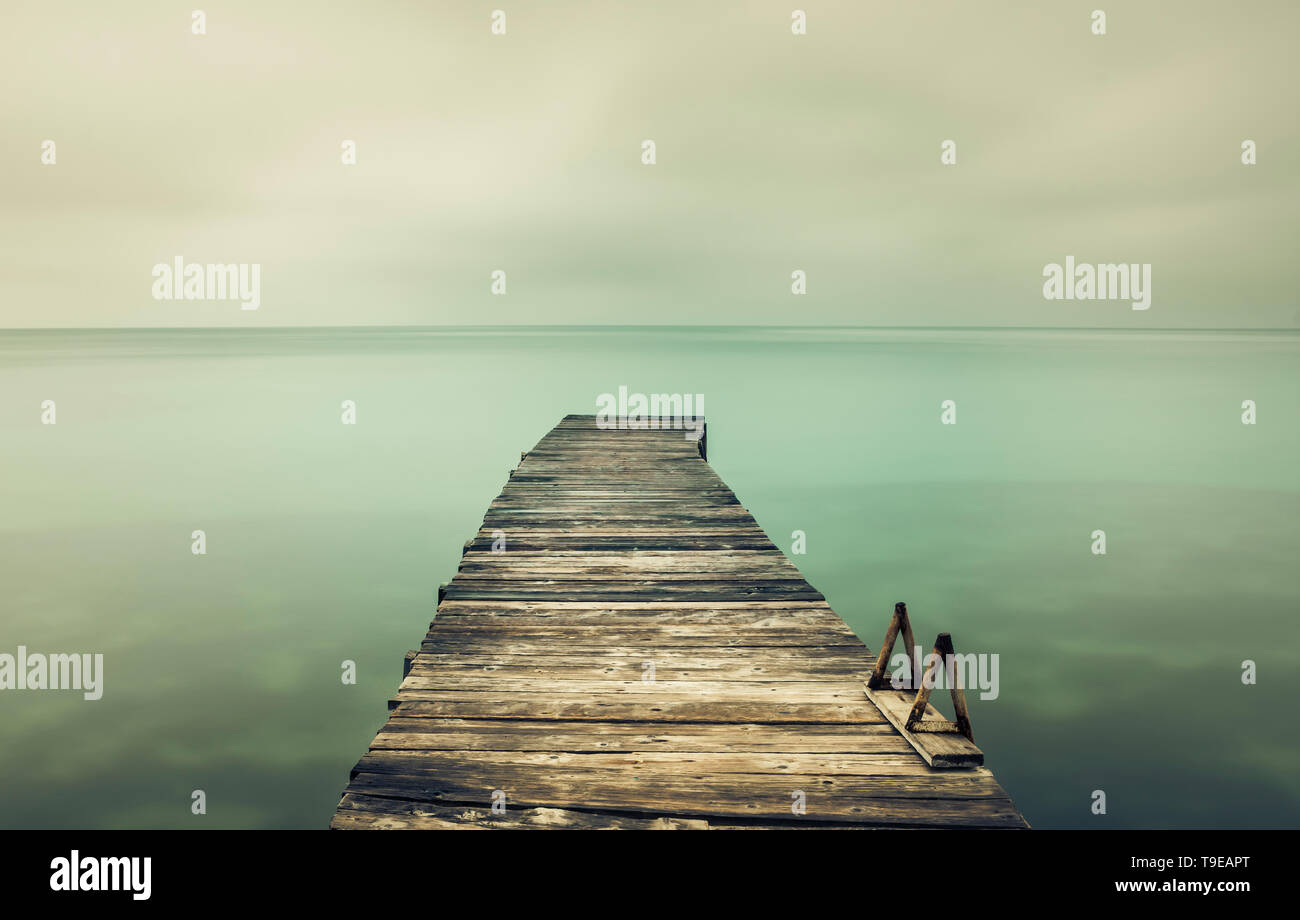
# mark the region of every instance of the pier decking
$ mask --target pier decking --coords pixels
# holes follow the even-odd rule
[[[357,765],[330,826],[337,828],[480,828],[1025,827],[1025,821],[987,768],[931,768],[864,693],[875,658],[766,535],[704,459],[703,445],[678,430],[601,430],[592,416],[568,416],[527,453],[490,509],[438,605],[436,618],[390,705],[391,715]]]

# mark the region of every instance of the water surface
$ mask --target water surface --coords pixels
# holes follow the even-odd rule
[[[1284,333],[791,329],[476,329],[444,330],[17,331],[0,333],[0,648],[105,653],[106,695],[91,703],[74,693],[0,692],[0,827],[325,827],[349,772],[386,716],[385,701],[399,682],[402,656],[426,631],[438,582],[446,581],[510,467],[566,412],[594,412],[597,394],[628,390],[705,394],[710,461],[782,549],[803,529],[809,551],[793,561],[870,646],[877,647],[894,600],[906,599],[923,640],[948,629],[961,650],[1000,654],[1000,697],[971,703],[975,732],[993,770],[1032,824],[1039,827],[1300,826],[1294,698],[1300,666],[1296,624],[1300,549],[1300,439],[1296,409],[1300,337]],[[208,815],[190,814],[191,790],[207,791]],[[358,425],[339,424],[342,400],[356,400]],[[357,661],[358,685],[340,683],[341,660]],[[1242,660],[1257,662],[1259,686],[1241,684]],[[1257,402],[1258,425],[1241,425],[1242,400]],[[206,530],[208,555],[190,553],[192,530]],[[1090,813],[1092,790],[1106,790],[1108,815]],[[957,402],[957,425],[940,425],[940,403]],[[41,402],[56,401],[57,425],[41,425]],[[1090,552],[1094,529],[1107,532],[1107,555]]]

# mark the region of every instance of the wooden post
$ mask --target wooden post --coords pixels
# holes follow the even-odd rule
[[[403,680],[408,676],[418,652],[414,650],[408,650],[405,654],[403,661]]]
[[[883,685],[883,679],[893,647],[900,628],[901,618],[905,615],[906,607],[903,601],[896,604],[884,637],[878,651],[875,665],[867,684],[869,689],[880,689]]]
[[[915,730],[924,717],[930,693],[937,678],[939,669],[943,667],[949,678],[950,690],[956,717],[955,725],[958,731],[973,742],[973,734],[956,660],[955,650],[949,633],[939,633],[932,654],[933,660],[923,676],[920,687],[907,719],[906,726],[908,730]]]
[[[910,711],[906,724],[908,730],[912,730],[916,723],[920,722],[926,709],[930,692],[937,677],[937,671],[944,659],[941,654],[941,643],[948,635],[942,633],[938,636],[932,655],[935,659],[922,676],[915,701]]]
[[[921,670],[921,664],[920,653],[907,612],[905,603],[903,604],[902,623],[903,637],[907,647],[906,652],[910,665],[910,671],[906,688],[911,689],[916,688]]]
[[[905,602],[897,602],[886,633],[881,645],[873,671],[867,685],[871,689],[883,689],[886,683],[884,675],[897,638],[901,630],[906,646],[906,653],[911,664],[910,672],[906,686],[899,689],[914,689],[919,671],[919,663],[912,626],[909,619]]]
[[[939,636],[939,640],[944,643],[945,662],[951,662],[948,672],[950,679],[950,690],[958,729],[973,743],[973,735],[960,674],[953,644],[949,634],[944,633]]]

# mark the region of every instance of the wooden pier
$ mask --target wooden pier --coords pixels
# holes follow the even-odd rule
[[[600,429],[594,416],[568,416],[524,456],[466,548],[458,573],[440,593],[436,617],[390,705],[391,715],[358,763],[331,823],[334,828],[559,828],[1024,827],[1028,826],[968,740],[926,735],[922,741],[951,746],[976,766],[934,767],[866,695],[875,658],[766,535],[706,461],[704,444],[677,430]]]

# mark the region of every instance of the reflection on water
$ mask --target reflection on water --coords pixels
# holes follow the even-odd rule
[[[793,560],[871,647],[878,645],[894,600],[906,599],[923,642],[948,629],[962,651],[1000,654],[1000,698],[971,702],[975,731],[994,771],[1034,826],[1296,826],[1300,821],[1290,690],[1300,676],[1295,623],[1300,545],[1296,368],[1300,338],[1286,334],[1048,332],[1029,330],[556,329],[0,332],[0,650],[104,652],[105,698],[91,703],[72,693],[0,693],[0,784],[0,827],[324,827],[353,764],[383,721],[404,653],[424,635],[435,596],[511,466],[565,412],[593,412],[600,392],[703,392],[708,400],[710,461],[783,549],[795,528],[808,533],[808,553]],[[1109,815],[1090,815],[1090,793],[1107,790]],[[208,815],[190,815],[191,790],[207,791]],[[1260,686],[1241,685],[1242,660],[1257,662]],[[342,660],[358,662],[358,686],[340,684]],[[339,424],[342,400],[357,401],[358,425]],[[939,404],[956,401],[958,425],[939,424]],[[190,554],[192,530],[206,530],[208,555]],[[1258,425],[1240,424],[1242,400],[1257,402]],[[40,404],[56,401],[58,425],[40,425]],[[1107,555],[1090,553],[1093,530],[1107,531]]]

